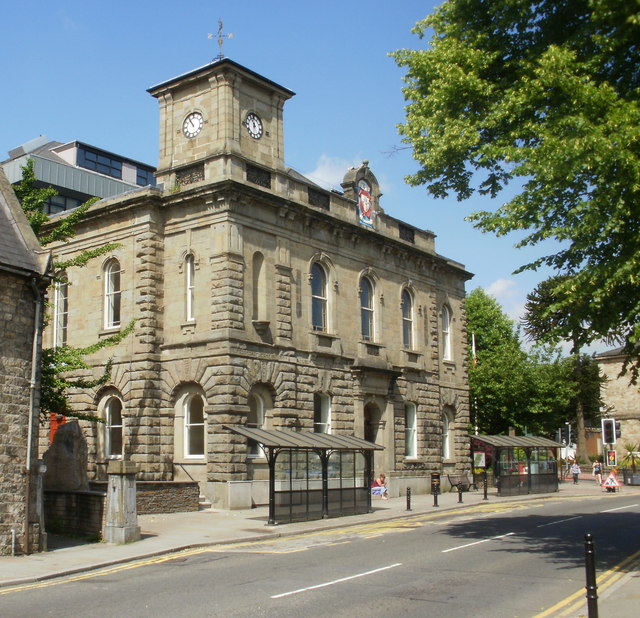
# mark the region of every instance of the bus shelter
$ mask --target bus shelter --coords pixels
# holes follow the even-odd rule
[[[371,512],[371,484],[373,480],[372,463],[374,450],[384,450],[382,446],[353,436],[295,431],[286,429],[266,430],[241,426],[227,426],[228,429],[260,445],[269,466],[269,513],[268,524],[284,523],[349,515]]]
[[[472,435],[471,440],[471,449],[474,462],[484,461],[485,471],[489,468],[493,469],[495,485],[499,495],[507,496],[536,493],[558,492],[558,473],[557,466],[559,451],[562,445],[546,438],[525,436]]]

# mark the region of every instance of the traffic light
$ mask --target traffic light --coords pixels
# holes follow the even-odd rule
[[[618,439],[621,437],[621,425],[620,421],[615,421],[615,438]]]
[[[615,444],[616,442],[615,419],[602,419],[602,440],[604,444]]]

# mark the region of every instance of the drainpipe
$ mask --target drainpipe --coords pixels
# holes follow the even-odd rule
[[[37,364],[38,357],[39,337],[41,325],[42,303],[42,295],[36,284],[36,279],[31,279],[31,285],[35,298],[36,311],[35,311],[32,354],[28,424],[27,455],[26,462],[25,514],[24,531],[24,554],[30,554],[30,528],[29,524],[30,514],[30,499],[32,463],[33,427],[36,410],[36,393],[38,369]]]

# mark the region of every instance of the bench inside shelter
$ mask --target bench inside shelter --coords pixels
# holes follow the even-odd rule
[[[477,491],[477,487],[474,481],[470,479],[467,474],[447,474],[447,479],[450,484],[450,491],[457,491],[460,484],[463,491],[468,491],[472,485]]]

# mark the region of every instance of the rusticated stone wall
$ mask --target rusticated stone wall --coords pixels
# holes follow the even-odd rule
[[[34,296],[28,280],[0,270],[0,483],[0,555],[12,554],[12,530],[16,536],[16,553],[22,553],[25,547],[24,522],[26,515],[26,473],[30,396],[35,310]],[[37,455],[38,418],[36,413],[33,423],[32,474],[29,518],[31,522],[30,547],[31,551],[39,551],[40,543],[36,520],[36,484],[35,467]]]

